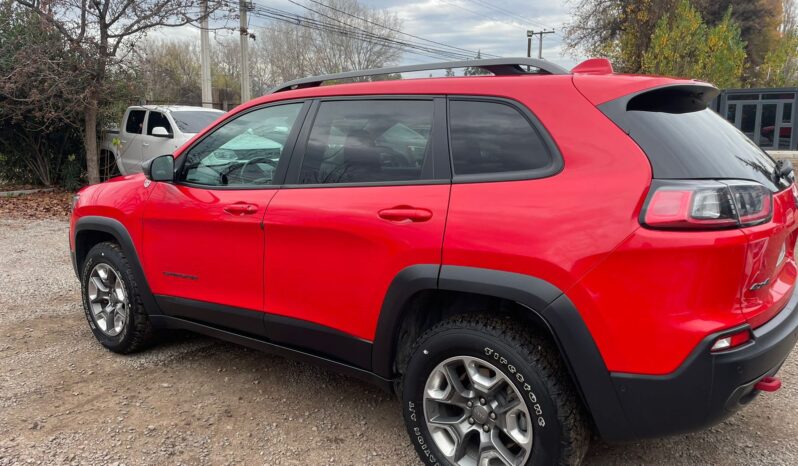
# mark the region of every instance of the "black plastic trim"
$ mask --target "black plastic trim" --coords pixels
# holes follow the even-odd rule
[[[80,278],[80,271],[78,267],[76,253],[75,251],[70,251],[70,258],[73,269],[79,280]]]
[[[544,280],[528,275],[488,269],[459,266],[443,265],[441,269],[439,281],[439,289],[474,293],[498,297],[514,301],[539,311],[543,310],[558,297],[563,294],[558,288]]]
[[[574,305],[558,288],[544,280],[529,275],[479,268],[458,266],[416,265],[405,269],[399,273],[389,288],[382,307],[374,342],[373,365],[375,374],[387,379],[395,377],[393,363],[400,324],[408,302],[420,291],[437,289],[473,293],[506,299],[519,303],[538,316],[547,326],[554,338],[568,366],[582,397],[593,416],[596,425],[601,436],[609,440],[627,439],[632,436],[610,378],[610,374],[588,329]]]
[[[575,306],[565,294],[551,283],[533,276],[502,271],[477,268],[445,265],[441,268],[439,289],[475,293],[507,299],[523,305],[545,322],[563,357],[582,397],[592,416],[601,436],[608,440],[628,438],[629,434],[620,402],[614,390],[608,369],[589,330]]]
[[[109,234],[114,237],[121,248],[131,266],[134,277],[138,286],[140,295],[145,308],[150,315],[160,314],[161,311],[151,291],[143,271],[135,245],[126,229],[122,223],[112,218],[96,216],[85,216],[78,219],[74,228],[74,243],[76,247],[74,265],[76,273],[80,279],[80,270],[88,250],[80,250],[81,244],[79,240],[82,232],[96,231]]]
[[[344,333],[332,328],[306,321],[273,314],[264,314],[264,320],[267,338],[272,341],[288,347],[298,347],[318,354],[322,354],[355,367],[366,370],[371,370],[372,342]]]
[[[246,335],[263,337],[266,333],[262,313],[258,311],[211,303],[170,296],[156,295],[155,298],[165,315],[210,324],[229,331],[232,330]]]
[[[222,330],[279,344],[286,347],[296,348],[336,360],[361,369],[370,370],[372,346],[370,342],[325,326],[298,319],[266,313],[260,311],[170,296],[156,295],[156,300],[165,315],[201,323]]]
[[[710,335],[701,342],[676,371],[665,375],[645,375],[622,373],[611,374],[617,392],[636,438],[654,437],[697,430],[717,423],[750,401],[757,393],[752,386],[763,377],[775,374],[798,341],[798,287],[783,310],[769,322],[753,331],[754,338],[753,342],[728,351],[713,353],[710,348],[718,338],[746,329],[747,324]]]
[[[354,366],[296,349],[290,348],[251,336],[244,335],[204,324],[180,318],[167,316],[151,316],[151,322],[159,328],[178,329],[187,330],[269,353],[313,363],[373,384],[389,393],[393,388],[393,382],[377,376],[371,372]]]
[[[564,168],[564,160],[558,145],[545,126],[529,108],[520,102],[508,98],[488,96],[460,95],[448,95],[447,108],[452,101],[463,101],[496,103],[508,106],[519,112],[536,132],[548,150],[552,161],[545,167],[529,170],[477,174],[459,175],[455,172],[453,157],[449,149],[450,165],[453,175],[453,184],[529,180],[547,178],[559,174]],[[451,136],[450,117],[447,117],[447,136],[449,147],[451,147]]]
[[[395,377],[393,366],[398,335],[398,330],[408,304],[415,294],[425,290],[435,290],[438,286],[438,278],[441,266],[436,264],[420,264],[405,268],[396,275],[388,289],[383,300],[373,344],[372,361],[372,370],[378,375],[389,380]]]

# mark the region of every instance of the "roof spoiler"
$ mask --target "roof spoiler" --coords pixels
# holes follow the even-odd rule
[[[604,75],[613,74],[614,72],[613,67],[609,59],[603,58],[593,58],[586,60],[574,67],[570,73],[577,74]]]

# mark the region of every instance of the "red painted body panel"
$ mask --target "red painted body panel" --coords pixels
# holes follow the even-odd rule
[[[742,310],[750,324],[755,328],[767,322],[786,304],[796,283],[795,243],[798,238],[798,221],[795,200],[791,189],[787,189],[774,196],[773,219],[769,222],[758,226],[742,229],[749,241],[745,271],[745,280],[742,288]]]
[[[221,304],[259,311],[263,309],[263,260],[264,248],[263,231],[260,224],[268,204],[277,189],[239,190],[211,190],[167,183],[155,183],[150,188],[153,192],[144,212],[143,258],[142,264],[153,293]],[[227,213],[224,209],[237,203],[248,203],[256,206],[257,210],[251,214],[239,215]]]
[[[364,187],[333,187],[280,190],[270,205],[266,217],[266,311],[324,325],[363,339],[373,339],[381,306],[390,283],[401,270],[411,265],[440,263],[450,184],[420,186]],[[401,206],[426,209],[433,214],[427,221],[393,221],[380,218],[378,211]]]
[[[665,374],[674,371],[702,339],[711,333],[745,323],[740,307],[739,299],[748,242],[745,234],[738,230],[703,232],[658,231],[639,228],[604,261],[592,270],[567,292],[585,320],[610,371],[646,374]]]
[[[488,183],[454,184],[443,254],[444,264],[489,268],[532,275],[548,281],[562,290],[566,290],[607,255],[639,226],[635,211],[644,198],[651,181],[651,169],[643,153],[630,139],[571,86],[541,83],[528,93],[520,99],[542,121],[557,143],[565,161],[564,171],[554,176],[536,180]],[[580,124],[576,125],[566,115],[578,115]]]
[[[793,258],[797,221],[791,190],[776,195],[773,221],[743,230],[679,232],[647,230],[637,220],[653,175],[648,160],[638,146],[594,106],[626,94],[681,81],[652,77],[608,75],[529,76],[443,78],[349,84],[289,91],[257,98],[226,114],[227,119],[252,106],[278,100],[339,95],[485,95],[515,99],[529,107],[553,137],[565,161],[562,173],[536,180],[418,186],[298,188],[249,190],[207,190],[158,182],[145,189],[142,175],[120,179],[84,190],[72,221],[84,215],[101,215],[121,220],[132,236],[153,292],[278,314],[317,323],[366,340],[372,340],[385,294],[392,279],[405,267],[417,264],[463,265],[528,274],[544,279],[564,291],[580,311],[610,371],[663,375],[676,369],[707,334],[747,322],[760,326],[778,311],[796,283],[796,264]],[[425,222],[396,222],[379,217],[378,211],[403,206],[429,210],[433,215]],[[255,204],[256,214],[237,216],[224,212],[224,206],[238,202]],[[787,259],[777,266],[781,245],[786,245]],[[768,279],[768,283],[755,291],[749,287]],[[174,154],[178,158],[191,141]]]
[[[151,192],[144,187],[145,178],[143,174],[126,176],[116,177],[102,184],[87,187],[80,191],[80,199],[72,215],[71,222],[72,229],[78,218],[85,216],[97,216],[115,219],[124,225],[140,254],[141,250],[141,239],[142,235],[141,220],[142,210]],[[71,246],[74,251],[73,235],[70,235]]]

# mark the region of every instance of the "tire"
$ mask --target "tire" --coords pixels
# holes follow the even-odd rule
[[[145,309],[140,298],[139,290],[128,261],[121,249],[116,243],[104,242],[94,246],[88,253],[81,270],[81,287],[84,312],[92,332],[98,341],[106,348],[116,353],[127,354],[141,350],[152,342],[154,332]]]
[[[404,418],[412,442],[425,465],[481,464],[478,459],[494,456],[487,464],[562,465],[579,465],[587,452],[591,435],[587,416],[558,352],[546,339],[508,319],[483,316],[462,316],[439,323],[419,338],[411,352],[401,385]],[[433,421],[443,421],[450,425],[430,423],[428,417]],[[504,447],[502,461],[497,444]]]

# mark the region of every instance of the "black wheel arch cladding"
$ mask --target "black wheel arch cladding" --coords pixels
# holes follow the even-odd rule
[[[546,329],[553,338],[577,389],[585,405],[588,409],[601,436],[608,439],[626,439],[634,437],[615,390],[610,374],[586,324],[570,299],[551,283],[536,277],[516,273],[471,267],[428,264],[408,267],[398,274],[389,288],[382,306],[374,341],[372,360],[373,370],[377,375],[387,378],[395,377],[393,361],[396,349],[398,329],[409,302],[417,292],[429,289],[475,293],[510,300],[523,306],[545,323]]]
[[[160,315],[161,312],[148,284],[141,265],[136,247],[128,231],[122,223],[112,218],[99,216],[84,216],[77,220],[73,233],[75,237],[74,266],[79,279],[82,266],[89,251],[96,243],[87,243],[80,238],[87,233],[99,232],[111,236],[121,249],[130,265],[133,276],[136,281],[141,299],[149,315]]]

